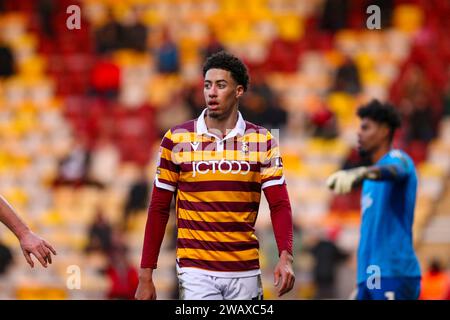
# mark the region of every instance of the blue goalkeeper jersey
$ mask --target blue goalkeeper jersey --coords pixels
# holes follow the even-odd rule
[[[417,186],[417,178],[414,164],[411,158],[405,153],[399,150],[391,150],[378,161],[375,166],[384,166],[379,180],[364,180],[362,189],[361,204],[362,215],[361,219],[360,240],[357,257],[358,258],[357,279],[359,284],[374,274],[374,270],[379,270],[381,277],[416,277],[421,275],[419,264],[413,246],[412,230]]]

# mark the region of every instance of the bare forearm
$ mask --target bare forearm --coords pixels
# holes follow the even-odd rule
[[[16,236],[19,240],[22,236],[30,231],[28,227],[25,223],[15,211],[4,198],[0,196],[0,221],[8,227]]]
[[[142,281],[152,281],[153,271],[155,269],[151,268],[140,268],[139,273],[139,280]]]
[[[287,250],[283,250],[280,254],[280,260],[286,260],[286,261],[291,263],[292,265],[293,261],[293,257],[292,254],[288,251]]]

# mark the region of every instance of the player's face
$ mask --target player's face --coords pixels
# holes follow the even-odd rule
[[[381,146],[387,137],[388,130],[386,126],[378,123],[368,118],[362,118],[361,121],[358,133],[358,149],[361,154],[365,154],[370,155]]]
[[[208,110],[208,116],[213,118],[222,119],[229,115],[234,108],[237,107],[239,97],[243,94],[244,90],[242,85],[238,85],[232,77],[230,72],[222,69],[210,69],[205,73],[204,88],[204,94],[205,100]]]

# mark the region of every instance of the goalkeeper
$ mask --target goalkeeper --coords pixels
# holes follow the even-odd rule
[[[414,164],[410,157],[404,152],[400,150],[392,149],[391,145],[395,131],[401,124],[399,115],[391,105],[380,103],[377,99],[373,101],[359,109],[357,114],[361,120],[358,136],[358,147],[361,155],[369,157],[374,165],[369,167],[360,167],[349,170],[341,170],[331,175],[327,181],[327,186],[337,194],[344,194],[349,192],[357,185],[362,183],[361,209],[362,213],[360,232],[360,240],[357,256],[357,300],[404,299],[417,299],[419,295],[421,275],[419,264],[414,251],[412,231],[417,184],[417,179]]]

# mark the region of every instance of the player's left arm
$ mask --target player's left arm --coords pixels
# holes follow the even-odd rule
[[[279,253],[279,261],[274,270],[274,283],[278,288],[278,297],[290,291],[293,287],[295,282],[295,275],[293,269],[293,230],[292,213],[286,185],[284,182],[282,185],[276,185],[264,188],[263,190],[269,205],[272,224],[277,245]]]
[[[0,196],[0,221],[13,232],[20,242],[23,254],[26,260],[31,267],[34,268],[34,263],[31,257],[32,253],[44,267],[47,267],[47,263],[52,264],[52,259],[51,254],[56,255],[56,251],[48,242],[32,232],[26,224],[15,211],[12,207],[4,198]]]
[[[397,159],[390,164],[379,166],[373,166],[367,167],[367,170],[363,177],[364,179],[379,180],[391,180],[400,181],[404,179],[409,175],[411,171],[411,167],[408,163],[405,158]]]

